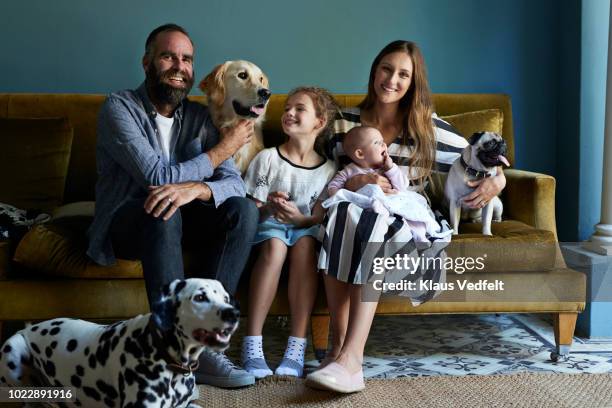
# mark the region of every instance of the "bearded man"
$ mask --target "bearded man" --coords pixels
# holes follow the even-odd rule
[[[153,305],[161,300],[163,285],[184,277],[182,245],[191,245],[198,256],[195,269],[198,277],[218,279],[230,294],[234,294],[249,254],[258,219],[258,210],[252,201],[245,198],[244,184],[231,156],[253,136],[253,123],[244,121],[233,127],[219,131],[214,128],[207,108],[186,98],[194,82],[193,57],[193,44],[187,32],[176,24],[167,24],[154,29],[147,38],[142,63],[147,79],[136,89],[111,93],[99,112],[96,151],[97,173],[95,218],[89,230],[88,256],[99,265],[111,265],[119,258],[141,260],[149,303]],[[233,365],[224,355],[207,351],[202,354],[196,378],[199,382],[222,387],[236,387],[254,384],[254,377]]]

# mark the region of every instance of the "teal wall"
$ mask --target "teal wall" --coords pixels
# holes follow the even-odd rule
[[[355,0],[263,1],[229,0],[135,1],[23,0],[18,2],[3,1],[0,17],[0,92],[51,92],[106,93],[117,89],[135,87],[143,78],[140,61],[146,36],[155,26],[171,21],[182,25],[189,30],[196,45],[195,74],[199,79],[215,65],[229,59],[249,59],[261,66],[270,76],[272,91],[282,93],[300,84],[317,84],[335,92],[364,93],[371,60],[383,45],[394,39],[411,39],[421,44],[428,66],[433,92],[498,92],[510,94],[513,102],[516,145],[516,167],[558,176],[558,221],[561,239],[574,240],[590,229],[598,216],[601,165],[595,160],[597,144],[603,127],[599,98],[602,91],[601,74],[605,68],[605,50],[607,27],[607,0]],[[584,77],[585,65],[595,64],[595,76]],[[590,112],[592,123],[579,115]]]

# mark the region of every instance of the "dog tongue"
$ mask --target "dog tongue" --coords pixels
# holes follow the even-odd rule
[[[503,163],[507,166],[510,167],[509,161],[502,155],[498,155],[497,159]]]
[[[255,113],[256,115],[260,115],[264,112],[264,108],[262,107],[261,107],[254,106],[250,108],[251,112]]]

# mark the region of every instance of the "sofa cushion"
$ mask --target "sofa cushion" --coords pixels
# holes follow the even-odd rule
[[[481,233],[482,223],[461,223],[459,227],[460,234],[453,237],[451,242],[447,249],[447,254],[452,257],[469,257],[474,258],[483,257],[484,268],[469,270],[474,273],[483,272],[533,272],[550,270],[556,267],[560,267],[558,247],[554,233],[550,231],[537,229],[522,222],[514,220],[505,220],[501,222],[493,222],[491,226],[493,236],[486,236]]]
[[[14,257],[15,262],[36,272],[59,277],[94,279],[118,278],[142,278],[142,269],[140,261],[118,260],[115,265],[107,267],[99,266],[89,259],[86,254],[87,243],[86,232],[92,220],[93,210],[93,203],[89,202],[81,203],[74,203],[58,208],[54,213],[54,219],[46,224],[36,226],[27,233],[18,245]]]
[[[502,135],[503,127],[503,112],[498,109],[488,109],[463,113],[454,115],[440,116],[440,118],[448,122],[456,128],[466,138],[470,137],[473,133],[483,131],[495,132]]]
[[[62,203],[73,135],[73,130],[68,120],[64,118],[54,118],[38,119],[0,118],[0,186],[0,201],[25,209],[38,209],[48,211]]]

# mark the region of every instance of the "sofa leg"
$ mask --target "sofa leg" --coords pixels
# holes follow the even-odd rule
[[[553,362],[559,361],[560,359],[565,360],[569,357],[570,349],[572,344],[578,313],[555,313],[553,316],[553,321],[556,349],[554,352],[552,352],[550,357]]]
[[[313,345],[315,356],[320,362],[325,356],[327,350],[328,344],[329,333],[330,319],[330,315],[312,315],[311,318],[311,328],[313,340]]]

